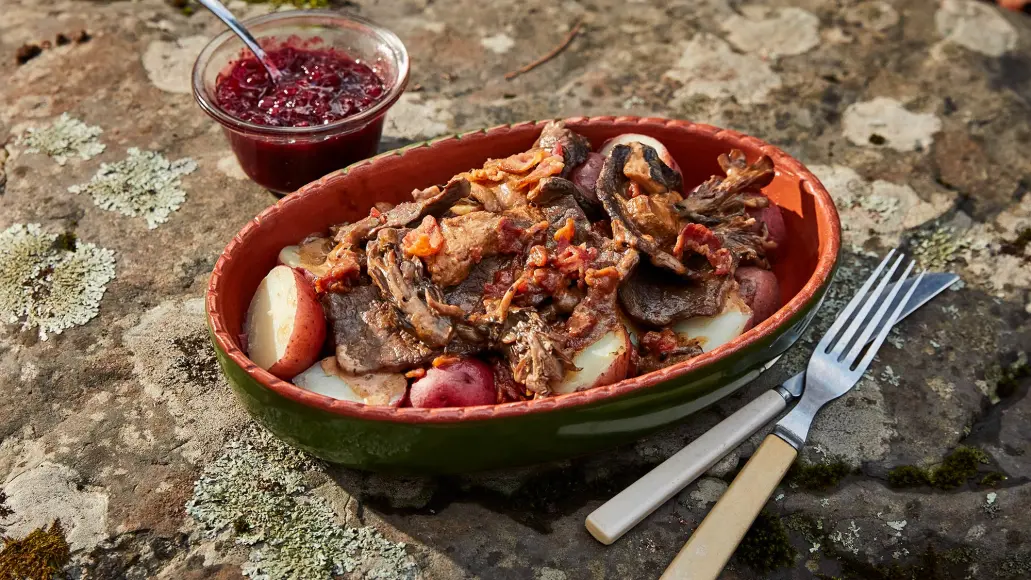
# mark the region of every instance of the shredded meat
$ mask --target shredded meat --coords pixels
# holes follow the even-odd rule
[[[550,394],[552,385],[561,379],[567,370],[577,370],[561,345],[561,339],[556,336],[534,309],[520,309],[514,311],[507,319],[500,334],[499,344],[502,351],[506,355],[515,381],[526,386],[528,390],[540,396]]]
[[[400,250],[400,234],[397,230],[389,228],[380,231],[376,239],[368,243],[368,269],[369,275],[385,299],[390,302],[399,313],[403,322],[422,341],[430,347],[439,348],[446,346],[451,340],[453,328],[451,320],[437,309],[430,308],[430,302],[443,303],[441,290],[424,277],[422,263],[416,258],[405,258]]]
[[[682,319],[718,314],[737,287],[733,274],[741,263],[767,267],[766,254],[772,247],[766,228],[753,216],[770,201],[760,191],[773,177],[773,163],[764,156],[750,164],[741,152],[733,151],[717,160],[726,175],[713,177],[684,195],[681,175],[665,164],[654,148],[638,143],[615,146],[607,156],[592,152],[589,141],[558,122],[547,123],[530,150],[487,162],[442,184],[412,191],[412,200],[394,205],[380,203],[357,222],[330,228],[331,237],[310,237],[301,248],[302,265],[315,276],[315,284],[330,325],[336,364],[346,373],[397,372],[412,380],[425,376],[427,365],[447,364],[472,353],[492,365],[498,404],[550,395],[574,367],[573,355],[631,321],[642,331],[639,347],[631,351],[631,373],[658,369],[699,354],[699,344],[676,334],[670,326]]]

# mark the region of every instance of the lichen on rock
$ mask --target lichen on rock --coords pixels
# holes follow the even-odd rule
[[[38,327],[40,339],[45,341],[50,333],[59,334],[65,329],[86,323],[98,314],[100,302],[108,284],[115,276],[115,261],[113,251],[98,247],[93,244],[76,242],[74,235],[46,233],[39,224],[14,224],[0,234],[0,261],[4,266],[0,279],[0,316],[7,324],[22,321],[22,329]]]
[[[69,157],[76,156],[83,160],[88,160],[104,151],[105,145],[98,140],[98,136],[103,132],[100,127],[88,125],[81,121],[72,117],[68,113],[64,113],[49,126],[36,129],[30,128],[17,142],[26,147],[25,152],[32,153],[42,153],[50,157],[60,165],[65,165]]]
[[[142,151],[137,148],[129,148],[126,160],[111,164],[103,164],[89,183],[69,187],[69,192],[89,194],[97,206],[132,217],[142,216],[147,220],[148,228],[152,229],[167,221],[170,214],[178,209],[186,199],[186,192],[182,189],[180,177],[196,170],[197,165],[194,160],[187,158],[170,161],[160,153],[152,151]]]
[[[363,578],[385,578],[414,579],[418,577],[418,569],[408,556],[404,544],[392,543],[370,527],[346,528],[336,523],[333,510],[325,499],[311,492],[307,477],[320,468],[305,454],[277,440],[266,431],[251,424],[240,438],[228,444],[223,454],[206,468],[196,483],[193,496],[186,504],[186,510],[210,537],[218,537],[229,534],[237,543],[252,547],[248,562],[242,568],[243,574],[256,579],[279,578],[316,579],[348,574]]]

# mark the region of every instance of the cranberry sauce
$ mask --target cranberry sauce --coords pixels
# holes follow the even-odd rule
[[[303,127],[324,125],[358,113],[371,107],[385,91],[384,84],[372,69],[333,49],[312,49],[283,46],[270,49],[267,54],[283,75],[278,83],[273,83],[265,70],[253,55],[241,59],[232,64],[228,71],[220,74],[216,84],[216,95],[219,106],[231,115],[245,121],[261,125],[283,127]]]
[[[370,67],[332,48],[313,48],[295,37],[266,50],[284,77],[277,83],[272,83],[267,73],[254,56],[248,53],[231,63],[218,75],[215,92],[218,106],[231,116],[258,125],[273,127],[318,128],[353,116],[374,107],[391,89]],[[277,193],[288,193],[331,172],[376,154],[385,118],[385,111],[359,125],[343,124],[329,132],[300,133],[277,135],[237,128],[226,128],[227,137],[244,171],[253,181]]]

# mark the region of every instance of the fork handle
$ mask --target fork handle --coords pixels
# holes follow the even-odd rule
[[[768,435],[717,503],[703,520],[685,545],[662,575],[660,580],[715,580],[719,575],[749,528],[796,458],[797,452],[791,445],[775,435]]]
[[[784,410],[788,402],[775,389],[767,391],[712,428],[591,513],[585,520],[586,528],[597,540],[607,545],[611,544],[688,485]]]

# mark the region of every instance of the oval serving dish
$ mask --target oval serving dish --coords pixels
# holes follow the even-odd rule
[[[782,209],[790,241],[779,249],[773,267],[781,288],[783,307],[771,317],[726,345],[684,362],[607,386],[529,401],[486,406],[432,409],[379,407],[328,398],[282,381],[252,363],[241,349],[239,338],[250,298],[266,273],[275,265],[279,250],[331,225],[364,217],[376,201],[398,203],[409,199],[411,191],[447,181],[454,174],[479,166],[489,158],[501,158],[530,148],[545,122],[530,122],[448,137],[386,153],[330,174],[289,195],[248,223],[231,241],[215,265],[206,297],[208,320],[218,360],[230,384],[251,415],[280,438],[327,461],[367,470],[412,473],[454,473],[529,464],[577,455],[623,443],[678,422],[754,379],[800,337],[815,313],[831,281],[839,251],[840,225],[831,197],[814,175],[786,153],[757,139],[736,132],[684,121],[629,117],[567,118],[567,127],[589,138],[595,148],[607,139],[623,133],[642,133],[663,142],[684,172],[685,191],[720,171],[716,157],[735,148],[744,151],[750,162],[764,153],[773,159],[777,176],[763,191]]]

